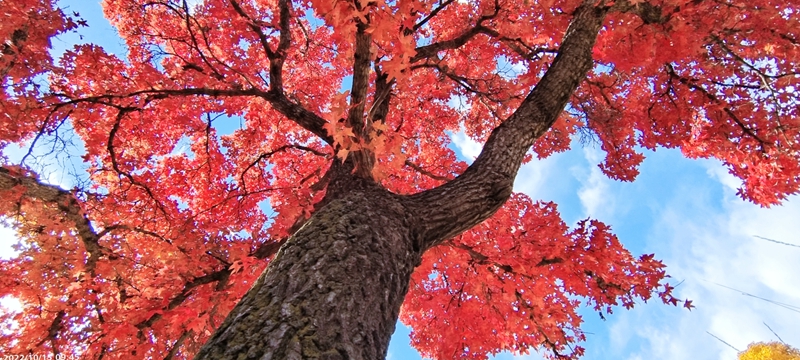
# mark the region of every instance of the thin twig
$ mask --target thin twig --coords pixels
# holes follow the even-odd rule
[[[739,292],[743,295],[751,297],[771,303],[795,312],[800,313],[800,307],[768,299],[755,295],[727,286],[715,282],[711,282],[718,286]]]
[[[778,334],[765,322],[762,323],[778,338],[781,343],[786,344]]]
[[[707,333],[721,342],[725,344],[738,352],[742,352],[741,351],[730,344],[726,342],[720,338],[711,333],[707,331],[706,331]]]
[[[776,240],[763,237],[756,235],[752,235],[756,238],[767,241],[783,245],[800,248],[800,245],[778,241]]]

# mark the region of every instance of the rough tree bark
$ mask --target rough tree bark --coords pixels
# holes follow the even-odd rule
[[[393,195],[368,178],[372,158],[367,154],[354,154],[346,164],[332,166],[326,198],[313,215],[281,248],[268,268],[197,355],[196,359],[377,359],[385,357],[403,299],[408,289],[410,276],[425,250],[478,224],[495,213],[510,196],[513,182],[524,156],[535,140],[547,131],[564,108],[569,98],[592,66],[591,53],[597,35],[609,8],[586,0],[576,11],[553,64],[515,113],[494,130],[478,158],[461,176],[437,188],[410,196]],[[369,64],[357,50],[353,84],[366,84]],[[364,128],[372,119],[363,119],[363,108],[350,113],[348,121],[355,128]],[[418,54],[435,54],[437,50],[457,46],[458,40],[452,43],[435,43],[419,49]],[[288,109],[284,114],[312,131],[321,129],[308,115],[294,118]],[[357,34],[357,48],[368,51],[369,36]],[[365,91],[353,91],[353,104],[363,103]]]
[[[384,357],[413,270],[419,262],[421,253],[412,230],[413,215],[403,204],[402,198],[375,185],[355,180],[363,185],[333,200],[315,212],[314,216],[283,245],[268,268],[234,309],[197,358],[218,359],[222,358],[321,359],[376,359]]]
[[[326,177],[327,185],[326,197],[318,204],[314,213],[282,246],[266,270],[197,355],[196,359],[379,359],[385,356],[412,273],[426,250],[480,223],[496,212],[510,196],[514,180],[525,154],[535,141],[550,128],[592,65],[592,49],[609,7],[587,0],[575,12],[555,59],[544,76],[513,114],[493,131],[479,156],[463,174],[439,187],[409,196],[393,195],[370,178],[375,154],[355,150],[344,164],[335,159]],[[238,90],[188,89],[171,91],[178,95],[248,95],[262,98],[285,116],[330,144],[334,143],[324,129],[325,120],[288,99],[282,89],[283,54],[290,43],[288,32],[282,32],[278,48],[270,52],[270,92],[251,89]],[[357,29],[351,105],[355,105],[347,116],[348,125],[365,138],[372,123],[385,118],[392,84],[384,73],[377,73],[374,105],[365,117],[364,105],[371,64],[369,57],[371,39],[362,23]],[[102,250],[96,241],[113,228],[97,234],[70,192],[0,167],[0,191],[20,186],[27,189],[26,196],[38,201],[60,204],[66,219],[73,224],[89,255],[87,268],[91,273]],[[420,61],[440,51],[459,47],[477,34],[492,34],[479,23],[456,39],[420,46],[413,61]],[[281,29],[289,27],[290,1],[280,0]],[[626,11],[624,2],[617,2],[618,10]],[[158,93],[167,96],[171,89]]]

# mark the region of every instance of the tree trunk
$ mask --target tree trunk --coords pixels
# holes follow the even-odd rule
[[[397,196],[374,185],[347,194],[329,202],[317,211],[284,245],[266,270],[197,355],[196,359],[385,359],[390,337],[394,330],[400,307],[407,292],[411,273],[420,260],[420,254],[411,230],[410,215]]]
[[[510,196],[514,180],[525,154],[536,139],[545,133],[555,121],[592,65],[591,51],[609,7],[590,0],[584,0],[583,5],[576,9],[557,56],[546,73],[514,113],[493,131],[476,160],[463,174],[441,186],[409,196],[393,195],[369,178],[370,160],[363,159],[369,156],[348,157],[344,164],[335,161],[329,171],[326,198],[310,220],[284,244],[266,270],[197,355],[196,359],[385,359],[389,341],[408,287],[411,273],[418,264],[424,251],[480,223],[495,213]],[[319,118],[298,115],[296,121],[313,132],[322,128]],[[350,119],[360,128],[361,115]],[[447,45],[430,44],[433,49]]]

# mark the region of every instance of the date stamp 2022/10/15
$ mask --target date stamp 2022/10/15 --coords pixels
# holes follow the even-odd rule
[[[78,357],[74,355],[56,354],[10,354],[8,355],[4,354],[0,354],[0,360],[78,360]]]

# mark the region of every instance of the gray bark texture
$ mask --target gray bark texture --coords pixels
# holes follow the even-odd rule
[[[375,186],[351,192],[326,204],[282,246],[272,263],[236,307],[197,357],[211,359],[379,359],[385,357],[388,341],[394,330],[400,307],[408,288],[410,275],[420,259],[420,252],[415,249],[410,225],[411,215],[397,196]]]
[[[196,359],[384,359],[402,302],[407,292],[411,275],[426,250],[480,223],[496,212],[510,196],[514,180],[524,156],[535,140],[547,131],[562,111],[570,97],[592,66],[591,51],[608,9],[588,0],[574,14],[559,51],[549,70],[513,115],[494,130],[479,156],[463,174],[440,187],[409,196],[394,195],[362,175],[371,165],[355,156],[341,165],[337,160],[330,170],[326,197],[312,216],[281,248],[266,270],[197,355]],[[355,74],[362,80],[369,62],[360,58],[357,49]],[[294,121],[311,129],[321,128],[308,115]],[[351,113],[350,123],[363,124],[365,120]],[[425,47],[446,48],[452,44],[446,42]],[[369,41],[368,36],[359,35],[360,46]],[[365,94],[354,91],[361,103]]]

